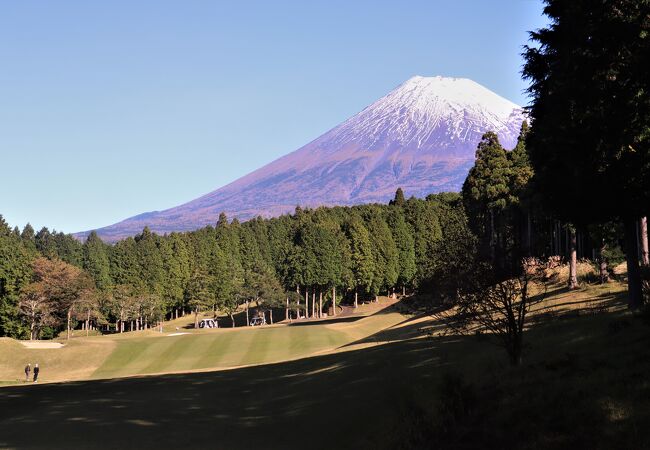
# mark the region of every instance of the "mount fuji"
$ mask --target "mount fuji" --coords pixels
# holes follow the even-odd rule
[[[243,220],[257,216],[270,217],[293,211],[296,206],[345,205],[389,201],[400,186],[406,195],[419,197],[442,191],[458,191],[474,161],[476,146],[485,132],[494,130],[505,148],[513,148],[525,116],[522,108],[469,79],[461,78],[415,76],[355,115],[306,145],[227,185],[185,204],[162,211],[148,212],[97,230],[102,239],[110,242],[139,233],[146,226],[158,233],[191,230],[215,223],[220,213]],[[88,231],[75,235],[84,239]]]

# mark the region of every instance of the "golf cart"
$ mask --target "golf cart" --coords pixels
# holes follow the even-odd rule
[[[201,319],[198,325],[198,328],[202,329],[207,328],[218,328],[218,323],[216,319],[209,318],[209,319]]]
[[[261,316],[257,316],[252,318],[250,322],[250,326],[266,325],[266,321],[264,316],[263,315]]]

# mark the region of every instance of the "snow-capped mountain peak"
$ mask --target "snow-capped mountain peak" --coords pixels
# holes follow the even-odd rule
[[[474,160],[476,147],[485,131],[495,131],[506,148],[514,147],[524,115],[520,107],[467,78],[431,77],[414,76],[363,110],[303,147],[227,185],[190,202],[164,211],[141,214],[114,225],[97,230],[100,236],[110,241],[140,232],[145,225],[160,233],[195,229],[216,222],[220,212],[244,220],[258,215],[271,216],[292,211],[296,206],[343,205],[388,201],[401,186],[406,195],[424,196],[434,192],[459,190]]]
[[[429,147],[440,144],[447,148],[448,140],[474,140],[476,132],[482,134],[486,129],[499,133],[506,146],[511,146],[516,138],[510,130],[509,123],[514,114],[516,120],[521,117],[522,109],[517,105],[501,97],[470,79],[437,76],[433,77],[413,76],[394,90],[325,135],[323,144],[336,146],[358,141],[362,137],[366,138],[360,144],[371,150],[387,140],[411,148]]]

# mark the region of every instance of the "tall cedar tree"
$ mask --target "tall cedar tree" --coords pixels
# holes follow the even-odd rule
[[[0,336],[7,336],[17,338],[27,335],[27,330],[21,319],[18,307],[20,290],[29,283],[31,276],[31,261],[35,255],[35,246],[31,251],[24,246],[19,235],[14,234],[0,214]]]
[[[112,282],[110,272],[109,247],[103,243],[95,231],[91,231],[83,246],[83,269],[93,278],[98,289],[104,291],[110,289]]]
[[[352,267],[354,296],[354,306],[358,307],[358,296],[360,292],[362,296],[370,294],[373,284],[373,280],[375,276],[375,267],[370,236],[361,218],[357,214],[352,214],[348,220],[346,226],[347,237],[350,243]]]
[[[407,287],[411,287],[410,285],[416,273],[416,263],[413,233],[405,219],[404,213],[402,208],[404,201],[398,201],[399,195],[396,193],[396,198],[393,203],[394,207],[389,210],[388,215],[388,221],[398,252],[398,277],[397,282],[404,294]]]
[[[534,45],[525,48],[525,63],[523,74],[530,82],[529,90],[533,98],[530,110],[533,125],[528,142],[538,185],[548,208],[563,219],[581,226],[591,223],[605,222],[617,218],[624,222],[630,307],[637,308],[642,304],[636,234],[638,219],[648,214],[650,206],[650,83],[647,70],[650,64],[650,0],[612,0],[601,2],[586,0],[546,0],[544,12],[550,20],[550,26],[530,33]]]
[[[462,191],[465,206],[472,220],[469,224],[480,239],[483,257],[490,260],[493,266],[503,272],[506,268],[505,256],[503,253],[505,236],[503,232],[505,220],[505,210],[516,200],[511,191],[512,163],[505,149],[501,146],[495,133],[489,132],[484,134],[476,152],[476,161],[463,184]]]

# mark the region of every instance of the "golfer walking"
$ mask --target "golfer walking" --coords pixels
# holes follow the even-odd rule
[[[26,382],[28,382],[30,377],[31,368],[31,364],[27,364],[24,369],[26,380]]]
[[[40,371],[38,363],[36,363],[33,370],[33,382],[36,383],[38,378],[39,372]]]

